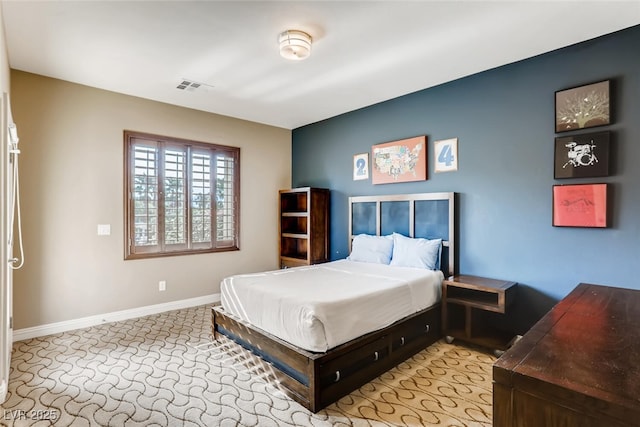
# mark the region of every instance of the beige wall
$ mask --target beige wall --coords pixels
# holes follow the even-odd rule
[[[26,262],[24,268],[14,274],[14,327],[18,329],[127,309],[218,293],[220,280],[230,274],[277,268],[277,191],[291,184],[291,131],[118,94],[14,70],[11,74],[12,99],[14,118],[20,130],[22,207]],[[123,129],[241,147],[241,251],[143,260],[123,261]],[[97,224],[111,224],[111,236],[97,236]],[[158,292],[158,280],[167,280],[167,291]]]

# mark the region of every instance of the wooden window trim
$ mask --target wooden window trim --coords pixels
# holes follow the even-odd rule
[[[124,130],[124,259],[128,260],[234,251],[239,250],[240,232],[240,148],[133,131]],[[134,168],[134,156],[132,156],[132,147],[136,140],[148,140],[151,145],[164,147],[159,150],[158,163],[158,244],[151,247],[137,246],[133,244],[135,237],[135,226],[132,196],[132,172]],[[185,231],[186,244],[179,244],[187,249],[167,250],[164,241],[164,193],[164,168],[164,150],[169,147],[185,148],[185,203],[186,217]],[[204,247],[206,243],[192,243],[192,208],[191,204],[192,176],[192,151],[206,152],[211,154],[210,164],[211,184],[210,194],[211,200],[211,242],[210,247]],[[216,240],[216,222],[217,218],[216,197],[216,165],[217,157],[220,153],[233,159],[233,178],[232,182],[233,190],[233,239],[221,241]]]

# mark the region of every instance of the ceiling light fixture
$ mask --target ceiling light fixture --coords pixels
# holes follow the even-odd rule
[[[310,56],[311,50],[312,39],[310,35],[302,31],[296,30],[287,30],[279,34],[278,38],[280,53],[282,57],[291,60],[303,60]]]

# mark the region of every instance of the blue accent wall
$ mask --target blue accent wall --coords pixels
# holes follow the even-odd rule
[[[640,290],[640,99],[640,25],[619,32],[417,92],[296,129],[292,136],[292,186],[317,186],[331,189],[331,257],[336,260],[347,256],[348,211],[347,197],[358,195],[451,191],[459,193],[458,272],[519,282],[516,329],[524,331],[581,281]],[[554,180],[554,107],[555,91],[607,79],[613,80],[611,93],[613,122],[610,126],[593,128],[586,131],[612,130],[610,177]],[[352,179],[353,154],[371,152],[371,145],[426,134],[428,141],[428,180],[419,182],[375,185],[370,180],[356,181]],[[554,184],[586,183],[609,182],[610,227],[605,229],[552,227],[552,188]],[[458,137],[459,171],[433,174],[433,141]]]

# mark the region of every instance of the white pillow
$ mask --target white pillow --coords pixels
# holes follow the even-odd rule
[[[351,254],[346,259],[353,261],[387,264],[390,262],[393,250],[393,238],[390,236],[376,236],[364,234],[361,234],[354,237],[352,244]]]
[[[390,265],[407,267],[422,268],[433,270],[439,269],[442,239],[437,239],[409,238],[397,233],[393,233],[393,240],[394,240],[392,257]]]

